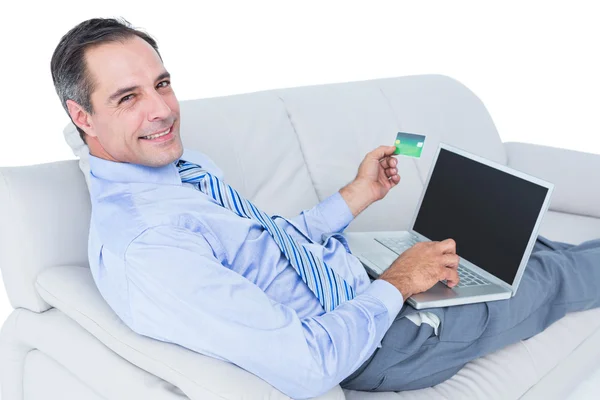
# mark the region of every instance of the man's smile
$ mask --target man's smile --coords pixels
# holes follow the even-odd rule
[[[162,142],[170,140],[174,138],[174,136],[172,132],[174,124],[166,130],[165,131],[161,131],[157,133],[142,137],[140,139],[156,142]]]

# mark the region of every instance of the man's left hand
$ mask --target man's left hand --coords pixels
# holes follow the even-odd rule
[[[400,177],[397,170],[397,159],[393,156],[396,146],[381,146],[368,153],[360,164],[356,178],[349,184],[339,191],[355,217],[361,212],[374,202],[382,199],[388,194],[390,190],[400,182]]]

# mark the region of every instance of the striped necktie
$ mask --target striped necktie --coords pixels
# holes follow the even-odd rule
[[[298,242],[276,224],[270,216],[260,210],[248,200],[243,197],[233,188],[205,170],[198,165],[184,160],[179,160],[176,164],[178,168],[182,182],[193,183],[195,188],[214,199],[218,203],[241,217],[252,219],[264,227],[273,238],[298,274],[319,300],[325,311],[331,311],[343,302],[354,298],[355,294],[351,286],[322,260],[302,244]]]

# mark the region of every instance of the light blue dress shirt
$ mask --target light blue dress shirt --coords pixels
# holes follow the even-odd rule
[[[315,207],[287,220],[278,218],[276,223],[299,242],[308,242],[289,225],[294,225],[316,243],[307,245],[355,289],[356,297],[326,314],[319,301],[290,264],[268,232],[256,221],[239,217],[187,183],[183,184],[175,163],[159,168],[107,161],[90,155],[90,184],[92,208],[89,242],[89,258],[92,274],[101,294],[116,313],[133,331],[158,340],[175,343],[200,353],[233,363],[263,379],[290,397],[300,399],[317,396],[329,390],[357,369],[375,350],[404,303],[402,296],[394,286],[383,280],[370,281],[359,260],[349,253],[346,242],[339,234],[352,221],[353,215],[338,191]],[[181,158],[198,164],[223,180],[223,172],[204,154],[186,149]]]

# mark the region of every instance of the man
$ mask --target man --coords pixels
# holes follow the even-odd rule
[[[295,399],[314,397],[341,383],[344,387],[361,390],[405,390],[431,386],[451,377],[468,361],[540,332],[568,312],[600,306],[600,239],[575,246],[539,238],[517,295],[510,300],[430,310],[421,314],[403,303],[409,296],[425,291],[444,278],[452,286],[458,283],[456,246],[453,240],[418,244],[401,255],[379,279],[371,282],[358,260],[350,254],[340,233],[365,208],[384,197],[400,181],[392,146],[382,146],[365,155],[354,181],[313,208],[290,220],[267,216],[223,180],[222,172],[206,155],[184,149],[181,142],[179,105],[154,40],[126,23],[111,19],[93,19],[79,24],[62,38],[50,62],[54,83],[63,106],[90,149],[92,211],[89,247],[90,267],[101,294],[121,319],[135,332],[237,364]]]

